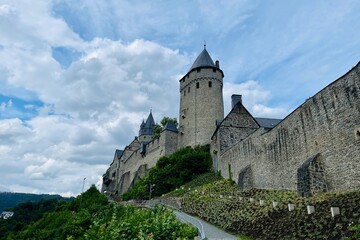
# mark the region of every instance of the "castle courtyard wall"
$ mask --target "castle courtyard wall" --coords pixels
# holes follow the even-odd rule
[[[360,93],[359,89],[360,81],[360,63],[342,77],[325,88],[309,99],[270,131],[261,128],[220,155],[219,164],[219,169],[224,177],[234,179],[240,186],[274,189],[297,189],[298,179],[298,170],[307,160],[321,155],[328,190],[351,190],[360,188]]]

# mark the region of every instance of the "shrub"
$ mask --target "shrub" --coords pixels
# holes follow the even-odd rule
[[[149,196],[149,188],[150,184],[155,184],[155,187],[152,196],[160,196],[173,190],[190,181],[196,177],[206,172],[209,172],[211,168],[211,159],[209,151],[209,145],[206,146],[188,147],[183,148],[168,156],[164,156],[160,158],[154,168],[150,170],[146,177],[135,183],[134,187],[123,195],[123,200],[136,199],[147,199]]]

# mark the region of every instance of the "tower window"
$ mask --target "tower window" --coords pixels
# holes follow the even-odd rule
[[[184,90],[184,97],[186,94],[186,90]]]
[[[196,88],[199,88],[199,82],[196,83]]]
[[[212,82],[210,80],[208,83],[209,88],[210,87],[212,87]]]
[[[190,87],[188,87],[188,93],[190,93]]]
[[[198,74],[199,73],[201,69],[199,68],[200,69],[197,69]]]
[[[212,68],[213,72],[216,72],[216,68]]]

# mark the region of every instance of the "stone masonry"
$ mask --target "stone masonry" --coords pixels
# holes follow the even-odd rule
[[[360,74],[360,62],[355,67],[343,76],[307,100],[289,115],[275,127],[271,129],[260,128],[246,138],[238,142],[234,146],[217,156],[213,153],[213,157],[218,159],[218,169],[224,177],[234,179],[240,186],[244,186],[243,179],[252,179],[250,187],[247,183],[247,187],[275,189],[299,189],[299,194],[308,195],[323,191],[359,189],[360,185],[360,100],[359,96]],[[252,176],[244,177],[244,173]]]
[[[224,75],[217,60],[214,64],[205,47],[186,75],[180,79],[180,94],[179,127],[170,122],[165,126],[159,137],[153,138],[154,123],[151,112],[147,121],[141,124],[139,134],[124,150],[116,150],[113,161],[103,177],[102,191],[110,195],[121,195],[127,191],[154,166],[160,157],[174,152],[181,147],[210,144],[214,171],[220,171],[222,176],[236,181],[240,189],[254,188],[298,190],[299,195],[305,197],[328,191],[342,191],[360,188],[360,62],[342,77],[332,83],[307,100],[284,119],[254,118],[242,103],[241,95],[232,95],[232,110],[224,119],[223,95],[222,91]]]

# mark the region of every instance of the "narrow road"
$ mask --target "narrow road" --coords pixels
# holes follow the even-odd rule
[[[235,236],[230,234],[229,234],[222,230],[217,228],[214,226],[198,218],[189,215],[185,213],[181,212],[177,210],[173,210],[173,211],[179,220],[190,223],[199,229],[201,233],[201,239],[205,239],[205,237],[209,239],[210,240],[229,240],[240,239]]]

